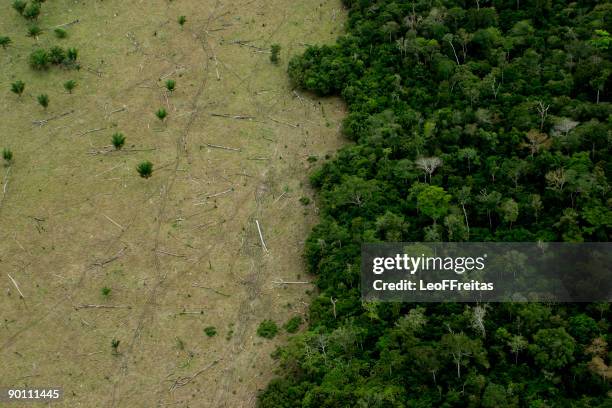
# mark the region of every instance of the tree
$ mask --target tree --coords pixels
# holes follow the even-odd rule
[[[76,81],[72,80],[68,80],[63,84],[64,88],[68,93],[72,94],[72,91],[76,88],[77,84]]]
[[[510,228],[512,228],[512,224],[517,220],[519,213],[519,209],[518,205],[514,199],[511,198],[504,200],[500,206],[500,211],[503,221],[509,224]]]
[[[153,164],[149,161],[142,161],[137,167],[137,171],[141,177],[147,179],[147,178],[151,177],[153,170]]]
[[[442,187],[429,185],[424,188],[417,196],[417,208],[425,215],[431,218],[436,226],[437,220],[445,216],[449,210],[449,206],[452,196],[445,191]]]
[[[11,91],[21,97],[25,89],[25,84],[23,81],[19,80],[11,84]]]
[[[528,347],[528,343],[526,339],[522,336],[518,335],[513,335],[510,340],[507,344],[510,348],[511,352],[514,354],[515,358],[515,364],[519,363],[518,362],[518,356],[520,352]]]
[[[537,365],[545,370],[553,372],[563,368],[574,360],[575,340],[562,328],[544,329],[540,329],[533,337],[534,342],[529,346],[529,350]]]
[[[470,339],[465,333],[455,333],[451,332],[443,335],[440,342],[440,346],[451,358],[456,367],[457,373],[457,378],[461,379],[461,367],[467,365],[470,358],[474,358],[478,362],[484,366],[488,366],[488,362],[486,360],[486,353],[484,350],[480,341]]]
[[[544,133],[538,131],[533,129],[526,134],[527,142],[523,145],[529,148],[531,157],[538,153],[542,150],[547,149],[552,145],[552,141],[548,135]]]
[[[3,47],[1,48],[6,49],[8,45],[10,45],[12,42],[11,38],[7,36],[0,36],[0,47]]]
[[[279,56],[281,48],[282,47],[278,44],[272,44],[271,46],[271,50],[270,61],[275,64],[278,64],[280,59]]]
[[[425,180],[427,183],[427,176],[429,176],[429,182],[431,182],[431,177],[434,171],[443,164],[442,160],[437,157],[424,157],[418,158],[415,162],[416,166],[420,169],[424,171],[426,175]]]
[[[44,108],[46,109],[48,107],[49,103],[49,96],[46,94],[41,94],[37,96],[37,100],[40,105]]]
[[[112,135],[111,141],[116,150],[121,150],[121,149],[125,143],[126,137],[122,134],[124,133],[117,132]]]

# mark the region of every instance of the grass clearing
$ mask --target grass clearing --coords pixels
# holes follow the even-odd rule
[[[292,90],[284,72],[290,56],[303,50],[305,43],[331,42],[341,31],[341,1],[195,1],[167,2],[127,3],[116,0],[82,3],[61,0],[43,3],[37,24],[45,34],[28,38],[26,21],[6,3],[0,17],[0,34],[11,37],[11,43],[0,51],[0,105],[7,116],[0,126],[0,146],[14,152],[10,166],[0,166],[0,307],[3,317],[0,332],[0,376],[8,386],[63,386],[66,396],[56,407],[146,407],[162,405],[227,407],[254,406],[257,389],[263,388],[271,376],[274,363],[269,356],[285,335],[263,342],[255,333],[260,322],[266,319],[282,322],[306,311],[310,285],[275,285],[274,280],[295,280],[303,271],[301,256],[305,235],[316,219],[316,206],[304,207],[298,199],[309,194],[306,176],[314,165],[307,158],[334,152],[342,142],[337,129],[345,109],[338,99],[319,100]],[[28,58],[33,51],[57,46],[77,49],[81,70],[54,68],[39,72],[30,68]],[[139,178],[136,167],[147,160],[154,164],[150,179]],[[269,61],[271,44],[281,45],[278,66]],[[110,141],[117,132],[127,136],[121,149],[115,149]],[[45,110],[37,103],[37,96],[45,94],[51,102]],[[24,82],[21,96],[11,92],[11,83]],[[162,123],[154,114],[161,106],[168,113]],[[207,338],[204,329],[214,325],[218,335]],[[57,27],[67,31],[62,40],[51,34]],[[171,93],[166,85],[170,79],[177,82]],[[176,23],[181,14],[187,17],[184,26]],[[104,287],[112,288],[107,297],[100,294]],[[67,80],[79,85],[68,91]]]

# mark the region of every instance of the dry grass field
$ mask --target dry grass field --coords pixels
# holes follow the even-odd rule
[[[338,99],[318,99],[292,90],[286,75],[286,62],[309,43],[332,42],[341,31],[344,14],[339,0],[154,0],[130,2],[115,0],[70,1],[50,0],[44,3],[38,25],[45,31],[37,38],[26,37],[27,23],[6,1],[0,3],[0,35],[9,35],[14,42],[0,53],[0,148],[9,147],[15,155],[12,165],[0,167],[0,386],[31,387],[63,387],[65,395],[56,407],[254,407],[257,392],[271,379],[275,363],[270,354],[288,335],[283,332],[271,341],[255,335],[261,320],[271,319],[281,325],[292,317],[305,314],[312,284],[275,284],[275,280],[308,281],[301,257],[305,237],[317,218],[316,204],[302,205],[300,197],[313,197],[307,182],[308,174],[342,143],[338,130],[344,107]],[[80,71],[56,68],[39,73],[28,66],[28,56],[33,49],[57,45],[79,49]],[[145,159],[155,164],[151,179],[139,178],[135,167]],[[127,141],[122,151],[113,151],[109,141],[114,132],[124,132]],[[283,46],[278,66],[269,61],[271,43]],[[10,93],[10,84],[17,79],[27,83],[22,97]],[[66,23],[67,39],[56,39],[51,28]],[[49,108],[43,109],[35,99],[41,93],[49,94]],[[71,78],[79,84],[71,95],[61,85]],[[176,90],[169,94],[163,86],[166,79],[176,79]],[[163,106],[169,115],[162,123],[154,112]],[[215,326],[216,336],[208,337],[203,329]],[[188,19],[183,28],[176,21],[181,14]],[[110,344],[115,339],[120,342],[115,355]],[[262,246],[257,221],[267,248]]]

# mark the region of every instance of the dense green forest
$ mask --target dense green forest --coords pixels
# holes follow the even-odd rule
[[[342,130],[352,142],[311,176],[319,195],[321,221],[308,238],[304,255],[320,291],[311,304],[308,330],[297,335],[275,353],[280,365],[279,376],[259,395],[259,407],[532,407],[611,407],[612,353],[609,304],[436,304],[362,303],[359,290],[360,244],[366,242],[397,241],[608,241],[612,224],[611,166],[612,106],[609,102],[612,66],[612,3],[607,1],[513,0],[344,0],[349,12],[347,31],[333,46],[312,46],[289,63],[289,74],[295,85],[322,95],[341,95],[350,109]]]

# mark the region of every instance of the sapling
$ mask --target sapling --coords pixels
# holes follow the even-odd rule
[[[31,67],[36,70],[43,70],[48,69],[50,62],[50,56],[45,50],[41,49],[37,49],[30,54],[29,61]]]
[[[118,355],[118,349],[120,342],[120,340],[114,339],[112,339],[111,344],[112,350],[114,355]]]
[[[213,326],[209,326],[204,329],[205,334],[209,337],[212,337],[216,335],[217,333],[216,328]]]
[[[178,22],[181,27],[183,27],[186,22],[187,21],[186,16],[182,15],[180,17],[179,15]]]
[[[274,321],[270,320],[265,320],[263,321],[262,321],[257,329],[257,335],[268,339],[275,337],[278,332],[278,327],[276,323]]]
[[[173,92],[175,89],[176,85],[176,81],[171,79],[170,79],[165,82],[166,89],[171,92]]]
[[[78,54],[78,50],[75,48],[68,48],[67,53],[67,59],[73,62],[77,60]]]
[[[11,150],[7,148],[4,148],[2,152],[2,156],[7,165],[10,165],[13,159],[13,154]]]
[[[41,9],[40,5],[41,4],[36,1],[32,1],[32,2],[28,4],[25,8],[22,13],[23,17],[30,20],[34,20],[38,18],[40,14],[40,9]]]
[[[68,80],[63,84],[64,88],[67,92],[71,94],[77,84],[76,81],[72,80]]]
[[[111,289],[111,288],[105,286],[101,289],[101,293],[104,298],[108,298],[109,297],[112,290]]]
[[[46,109],[48,107],[49,103],[49,96],[46,94],[40,94],[37,98],[38,103],[44,108]]]
[[[23,14],[27,4],[25,1],[21,0],[14,0],[12,6],[20,15],[24,15]]]
[[[67,31],[61,28],[56,28],[54,31],[55,36],[59,39],[63,39],[67,37],[68,34]]]
[[[52,64],[56,64],[57,65],[61,64],[65,61],[66,57],[66,53],[63,48],[62,48],[58,46],[54,46],[50,48],[49,53],[49,60]]]
[[[164,121],[167,116],[167,112],[164,108],[160,108],[156,113],[156,117],[157,116],[159,120]]]
[[[147,178],[151,177],[153,169],[153,164],[149,161],[142,161],[137,167],[137,171],[141,177],[146,178]]]
[[[23,93],[25,88],[25,84],[23,81],[19,80],[11,84],[11,91],[21,97]]]
[[[28,28],[28,30],[27,35],[30,37],[36,38],[42,33],[42,29],[36,25],[33,25]]]
[[[4,49],[6,49],[7,46],[11,44],[12,41],[10,37],[6,36],[0,36],[0,46]]]
[[[119,150],[124,146],[126,138],[125,137],[122,133],[118,132],[112,135],[111,141],[116,150]]]

